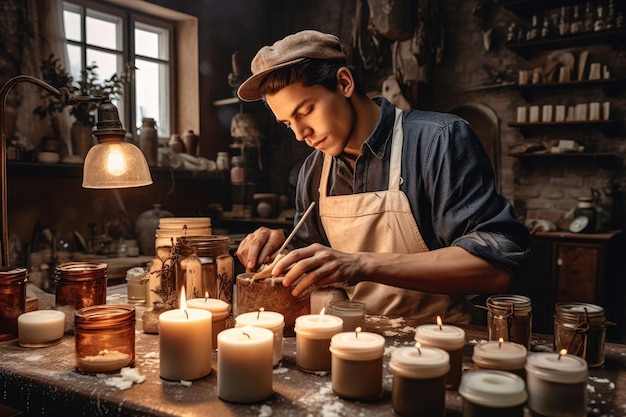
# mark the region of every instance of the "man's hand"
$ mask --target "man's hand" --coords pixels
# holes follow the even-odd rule
[[[238,247],[236,255],[245,268],[247,272],[255,271],[259,265],[271,262],[270,256],[279,248],[285,240],[285,236],[282,230],[270,229],[266,227],[261,227],[254,232],[247,235]]]

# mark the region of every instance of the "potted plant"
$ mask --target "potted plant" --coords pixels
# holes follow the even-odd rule
[[[52,54],[41,63],[42,79],[57,89],[66,87],[73,95],[112,98],[118,98],[122,95],[124,83],[128,81],[134,69],[133,65],[127,64],[124,71],[120,74],[115,73],[109,78],[100,81],[97,71],[98,67],[95,62],[88,66],[81,72],[81,81],[75,81],[72,76],[68,74],[64,67],[60,64],[60,60]],[[57,98],[49,95],[41,96],[46,100],[45,104],[37,107],[33,112],[43,118],[47,116],[51,117],[53,130],[58,135],[58,125],[54,116],[57,112],[62,112],[66,106],[70,107],[69,113],[76,119],[71,128],[71,134],[73,153],[84,158],[93,143],[92,130],[95,124],[95,112],[97,108],[97,104],[93,102],[81,101],[70,104],[61,103]]]

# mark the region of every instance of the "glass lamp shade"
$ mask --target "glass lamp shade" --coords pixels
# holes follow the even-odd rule
[[[133,144],[117,140],[109,141],[100,139],[100,143],[96,144],[89,150],[84,162],[83,181],[82,186],[86,188],[103,189],[137,187],[153,184],[149,168],[144,156],[139,148]]]

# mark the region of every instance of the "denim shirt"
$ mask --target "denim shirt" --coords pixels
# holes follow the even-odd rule
[[[412,110],[403,112],[402,126],[404,135],[400,189],[406,194],[421,235],[430,250],[451,246],[458,246],[489,261],[503,265],[516,274],[522,268],[529,251],[530,235],[525,226],[515,218],[510,202],[496,191],[492,166],[478,138],[465,120],[450,114]],[[373,132],[363,144],[353,172],[348,163],[340,156],[334,158],[330,174],[328,196],[388,190],[390,155],[394,118],[394,106],[381,96],[373,100],[381,107],[380,118]],[[307,158],[300,169],[296,194],[296,223],[312,200],[319,202],[319,189],[324,153],[315,149]],[[292,242],[292,246],[301,247],[314,243],[329,245],[320,219],[315,209],[300,229]]]

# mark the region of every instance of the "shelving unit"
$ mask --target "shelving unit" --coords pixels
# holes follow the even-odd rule
[[[623,94],[626,87],[626,79],[615,79],[587,80],[564,82],[557,82],[537,84],[527,84],[523,85],[517,84],[510,86],[511,89],[518,90],[521,96],[528,102],[532,102],[536,96],[544,92],[551,92],[570,90],[574,88],[578,89],[587,88],[601,88],[606,97],[614,97]]]

